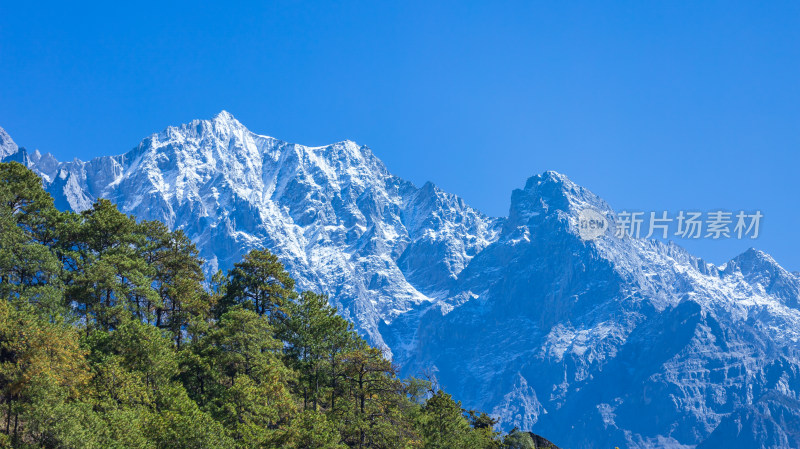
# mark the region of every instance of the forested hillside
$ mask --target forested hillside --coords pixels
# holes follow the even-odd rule
[[[514,432],[502,438],[493,428],[494,421],[484,413],[463,410],[460,404],[428,379],[399,379],[391,362],[354,332],[352,324],[337,315],[324,296],[311,292],[296,292],[293,280],[275,256],[264,250],[251,251],[233,269],[206,281],[196,247],[180,230],[171,233],[163,223],[137,220],[118,211],[115,205],[102,199],[80,214],[58,211],[36,175],[19,163],[0,163],[0,390],[0,447],[33,448],[464,448],[535,447],[528,433]]]

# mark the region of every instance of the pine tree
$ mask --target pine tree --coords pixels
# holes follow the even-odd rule
[[[140,313],[139,305],[143,301],[160,305],[161,299],[153,288],[154,267],[147,264],[140,251],[145,244],[145,237],[133,218],[122,213],[109,201],[102,199],[81,214],[83,219],[67,236],[73,240],[66,244],[71,276],[66,292],[67,300],[79,304],[85,313],[87,320],[106,330],[112,329],[117,323],[126,319],[127,315]]]
[[[460,403],[454,401],[450,395],[439,389],[427,400],[418,419],[417,424],[426,449],[445,449],[457,447],[463,448],[468,446],[467,438],[470,431],[470,425],[464,417]]]
[[[193,375],[187,376],[187,382],[194,399],[206,410],[228,428],[232,438],[246,447],[259,447],[279,439],[289,417],[294,411],[294,402],[287,385],[296,375],[285,366],[280,356],[282,343],[273,337],[273,331],[266,319],[249,310],[235,306],[223,315],[216,326],[191,349],[195,355],[186,366]]]
[[[54,230],[60,215],[54,208],[52,200],[42,188],[39,178],[20,164],[13,162],[0,165],[0,297],[10,301],[37,303],[36,312],[51,318],[67,312],[62,295],[61,263],[48,246],[54,239]]]
[[[172,334],[177,347],[180,347],[185,335],[198,325],[210,319],[213,297],[203,287],[204,276],[202,270],[202,263],[199,258],[197,248],[181,230],[169,232],[164,225],[158,222],[143,222],[141,225],[147,238],[143,253],[144,258],[155,270],[153,285],[160,299],[154,309],[150,303],[147,308],[154,317],[154,324],[158,327],[169,330]],[[140,317],[146,316],[140,312],[136,315]]]
[[[65,405],[77,402],[90,378],[84,350],[80,347],[76,330],[61,321],[53,323],[42,319],[33,311],[31,306],[23,306],[19,309],[5,300],[0,300],[0,384],[5,420],[3,424],[5,434],[10,436],[15,444],[25,440],[43,441],[59,437],[59,432],[65,428],[56,426],[56,420],[67,420],[66,426],[75,424],[76,415],[64,414]]]
[[[535,444],[531,436],[528,432],[523,432],[516,428],[515,428],[505,436],[502,443],[502,448],[513,449],[537,449]]]
[[[242,305],[246,308],[254,311],[259,315],[268,317],[271,324],[278,327],[285,320],[287,306],[296,297],[293,280],[275,255],[266,250],[253,250],[244,257],[243,261],[235,264],[233,269],[229,273],[225,296],[221,299],[218,311],[220,315],[235,305]]]
[[[283,337],[287,344],[285,350],[289,364],[300,373],[298,390],[303,399],[304,409],[318,410],[319,406],[328,406],[334,409],[337,392],[336,383],[339,377],[336,369],[344,350],[357,347],[360,339],[351,329],[349,323],[338,315],[335,308],[331,307],[326,296],[307,291],[302,293],[296,302],[288,303],[289,318],[284,324]]]
[[[378,349],[370,347],[364,343],[359,348],[347,353],[342,360],[345,375],[344,380],[347,393],[343,404],[334,412],[342,426],[343,439],[350,447],[365,448],[403,448],[412,434],[406,418],[402,413],[402,405],[405,400],[403,384],[396,376],[394,368]]]
[[[196,247],[184,234],[152,221],[138,222],[102,198],[81,214],[57,211],[37,176],[18,163],[0,163],[0,447],[29,448],[325,448],[498,448],[499,442],[492,417],[475,411],[465,415],[459,404],[441,390],[433,393],[430,382],[398,379],[392,364],[380,350],[369,346],[321,295],[312,292],[294,293],[294,282],[276,256],[263,249],[252,251],[228,273],[217,272],[205,289],[201,262]],[[507,445],[524,438],[521,433],[507,436]]]
[[[329,420],[325,414],[311,410],[307,410],[295,417],[283,442],[282,447],[289,449],[345,449],[348,447],[340,442],[340,437],[339,432],[334,423]]]

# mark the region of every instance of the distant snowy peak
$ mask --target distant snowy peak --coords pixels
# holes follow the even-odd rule
[[[10,155],[14,154],[18,151],[18,147],[9,134],[0,126],[0,160]]]
[[[511,203],[505,229],[509,233],[523,225],[533,232],[540,228],[549,231],[554,230],[553,226],[567,232],[578,235],[578,221],[582,211],[591,210],[606,218],[608,222],[613,223],[614,212],[605,201],[587,189],[576,184],[563,174],[553,171],[547,171],[541,174],[530,177],[523,188],[514,190],[511,196]]]
[[[438,370],[440,382],[472,406],[491,409],[506,427],[522,426],[554,435],[556,444],[567,447],[693,448],[724,423],[713,439],[731,437],[731,428],[753,443],[742,447],[798,448],[800,437],[796,424],[796,402],[800,394],[800,384],[786,384],[800,368],[800,312],[800,280],[761,251],[751,249],[719,268],[707,263],[674,244],[607,233],[591,241],[579,237],[576,219],[588,208],[600,213],[613,228],[616,216],[602,199],[556,172],[547,172],[530,178],[522,189],[513,191],[509,216],[499,237],[474,258],[464,270],[450,296],[470,298],[449,309],[431,309],[420,318],[416,347],[406,364],[414,369]],[[775,365],[782,357],[787,363]]]
[[[725,273],[729,275],[738,271],[748,283],[753,286],[763,294],[779,298],[783,304],[793,308],[799,308],[800,292],[800,278],[781,267],[772,257],[762,251],[751,248],[726,264]]]
[[[390,173],[370,149],[348,140],[324,146],[305,146],[254,133],[225,111],[208,120],[196,120],[152,134],[127,153],[84,161],[57,162],[51,155],[19,149],[5,132],[0,132],[3,160],[17,160],[38,173],[60,208],[81,211],[98,198],[108,198],[139,219],[156,219],[185,232],[196,243],[208,273],[231,267],[248,250],[265,247],[277,255],[297,280],[298,287],[326,293],[343,316],[353,321],[359,332],[391,354],[407,376],[429,371],[468,407],[491,410],[505,428],[522,426],[548,434],[561,447],[694,448],[744,436],[744,447],[799,447],[797,402],[800,391],[800,274],[787,272],[768,255],[752,248],[718,268],[672,243],[614,235],[618,216],[603,199],[553,170],[529,178],[523,187],[512,192],[508,218],[488,217],[429,182],[419,187]],[[608,231],[590,240],[581,234],[581,221],[587,213],[608,221]]]

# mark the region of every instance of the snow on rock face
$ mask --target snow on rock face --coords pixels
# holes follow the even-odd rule
[[[613,226],[614,212],[599,198],[560,175],[547,173],[531,178],[523,189],[514,191],[509,216],[498,239],[477,255],[461,273],[454,295],[461,289],[476,293],[476,298],[447,310],[431,309],[420,318],[416,349],[406,362],[415,369],[435,367],[443,384],[470,406],[493,410],[506,427],[532,425],[532,431],[549,436],[559,446],[577,448],[610,447],[694,447],[710,437],[722,423],[729,427],[748,420],[751,425],[740,432],[740,441],[758,441],[757,447],[794,447],[796,414],[784,401],[796,401],[800,388],[792,382],[762,382],[764,376],[779,378],[797,373],[800,335],[797,278],[780,267],[766,254],[751,250],[729,262],[723,272],[695,258],[677,246],[630,238],[617,239],[611,232],[593,241],[580,240],[576,228],[577,214],[587,206],[607,215]],[[791,421],[757,415],[776,408]],[[726,434],[713,438],[728,442]],[[753,391],[756,381],[765,386]]]
[[[15,154],[18,150],[17,146],[10,136],[4,129],[0,127],[0,160],[10,155]]]
[[[134,149],[123,155],[46,166],[35,159],[24,162],[42,175],[60,207],[79,211],[90,207],[93,200],[103,197],[117,203],[122,211],[142,219],[161,220],[172,228],[183,229],[197,244],[209,272],[229,268],[251,249],[266,247],[278,255],[298,281],[300,288],[326,292],[346,317],[354,321],[375,344],[384,345],[378,326],[419,305],[432,302],[437,293],[451,284],[470,259],[495,238],[500,220],[482,215],[454,195],[446,194],[430,183],[421,188],[390,174],[383,164],[368,148],[348,140],[323,147],[307,147],[252,133],[225,110],[210,120],[198,120],[148,136]]]
[[[797,447],[800,385],[800,275],[783,270],[769,255],[751,249],[718,269],[674,245],[607,234],[591,242],[580,239],[577,226],[579,213],[589,207],[607,218],[613,229],[615,213],[603,200],[556,171],[529,178],[524,187],[513,192],[508,219],[489,218],[429,183],[419,188],[395,176],[366,147],[347,141],[321,147],[307,147],[252,133],[225,111],[210,120],[198,120],[154,134],[128,153],[118,156],[59,163],[51,156],[6,149],[6,160],[19,160],[39,173],[61,209],[84,210],[98,197],[110,198],[125,212],[183,229],[197,244],[210,272],[229,267],[250,249],[265,247],[278,255],[303,288],[329,293],[332,303],[374,343],[388,349],[406,376],[433,371],[441,384],[469,407],[492,411],[504,428],[518,426],[545,435],[560,447],[690,448],[695,447]],[[5,133],[0,133],[0,142],[12,142]]]

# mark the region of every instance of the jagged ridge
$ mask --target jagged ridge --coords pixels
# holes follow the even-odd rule
[[[441,383],[469,406],[492,409],[506,427],[515,425],[551,436],[561,447],[706,447],[714,442],[745,443],[750,447],[792,447],[800,444],[797,427],[798,361],[800,279],[762,252],[750,250],[721,267],[708,264],[675,245],[607,235],[589,243],[578,237],[577,213],[589,207],[607,216],[613,225],[615,212],[600,198],[554,171],[530,178],[523,189],[513,191],[508,219],[489,218],[429,183],[419,188],[391,174],[368,148],[346,141],[323,147],[307,147],[252,133],[225,111],[211,120],[198,120],[154,134],[125,155],[59,163],[52,156],[18,149],[4,131],[0,135],[4,156],[21,161],[39,173],[61,207],[82,210],[98,197],[107,197],[137,217],[162,220],[173,228],[183,228],[197,243],[210,271],[228,266],[250,248],[265,246],[280,256],[304,287],[328,292],[339,309],[376,343],[385,345],[406,374],[435,370]]]

